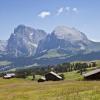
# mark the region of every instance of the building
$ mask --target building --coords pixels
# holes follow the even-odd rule
[[[49,80],[52,81],[57,81],[62,80],[62,77],[57,74],[56,73],[51,71],[52,72],[50,72],[46,74],[45,75],[46,80],[49,81]]]
[[[46,78],[44,77],[40,77],[42,78],[38,79],[38,82],[42,82],[46,81]]]
[[[7,79],[14,78],[16,76],[15,73],[8,73],[2,77],[5,79]]]
[[[84,79],[89,80],[100,80],[100,69],[96,69],[96,70],[91,71],[85,74],[83,74],[84,78]]]

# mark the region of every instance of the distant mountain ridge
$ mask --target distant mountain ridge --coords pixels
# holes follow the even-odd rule
[[[95,59],[100,49],[100,42],[96,42],[92,41],[89,39],[87,37],[83,32],[81,32],[78,30],[77,29],[64,26],[59,26],[54,29],[50,34],[46,33],[45,31],[40,29],[35,29],[24,25],[20,25],[16,27],[10,37],[7,41],[0,41],[0,59],[2,59],[2,57],[7,58],[5,59],[14,58],[19,59],[19,57],[25,58],[26,60],[26,57],[31,58],[32,58],[31,65],[33,62],[33,64],[37,63],[42,64],[55,64],[59,62],[59,63],[67,60],[68,61],[73,61],[77,59],[75,58],[76,56],[79,61],[78,56],[81,60],[82,59],[80,56],[81,54],[84,58],[85,60],[86,55],[88,55],[89,53],[88,60],[92,52],[95,56]],[[30,63],[29,59],[28,62]],[[53,61],[54,60],[56,61]]]

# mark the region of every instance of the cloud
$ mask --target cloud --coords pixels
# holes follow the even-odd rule
[[[58,11],[57,15],[60,15],[64,10],[64,8],[62,6]]]
[[[44,18],[51,15],[52,14],[48,11],[42,11],[38,16],[42,18]]]
[[[65,8],[67,12],[70,11],[70,7],[67,7]]]
[[[72,11],[78,13],[78,8],[73,8]]]
[[[69,6],[65,7],[63,7],[59,8],[56,15],[59,15],[65,12],[65,11],[69,13],[73,13],[71,12],[78,13],[79,12],[78,8],[74,7],[73,8]],[[38,14],[39,17],[44,18],[51,15],[51,12],[47,11],[43,11]]]

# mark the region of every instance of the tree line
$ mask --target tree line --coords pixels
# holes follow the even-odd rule
[[[96,65],[96,62],[84,63],[77,62],[73,63],[67,63],[69,62],[65,63],[64,63],[56,65],[41,66],[36,67],[34,66],[30,68],[27,68],[17,69],[14,71],[13,72],[14,73],[15,73],[17,78],[26,78],[26,77],[31,75],[31,77],[32,75],[34,80],[35,76],[36,75],[44,75],[49,72],[52,71],[56,72],[57,73],[62,73],[66,72],[77,71],[81,74],[87,70],[87,68],[96,67],[97,63]],[[5,74],[7,73],[2,72],[4,73],[0,73],[0,77],[1,76]],[[12,72],[11,70],[9,73],[13,73]]]

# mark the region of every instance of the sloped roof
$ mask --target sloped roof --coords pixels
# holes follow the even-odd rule
[[[82,75],[85,77],[87,77],[95,74],[100,72],[100,69],[96,69],[96,70],[91,71],[85,74]]]
[[[9,78],[15,76],[15,73],[9,73],[3,76],[6,78]]]
[[[11,78],[11,76],[7,75],[5,75],[4,78]]]
[[[5,74],[8,76],[15,76],[15,73],[7,73],[9,74]]]
[[[46,78],[42,76],[40,79],[45,80],[46,80]]]
[[[63,78],[54,72],[52,71],[49,73],[52,74],[60,79],[61,79]]]

